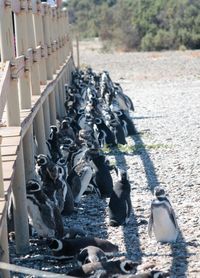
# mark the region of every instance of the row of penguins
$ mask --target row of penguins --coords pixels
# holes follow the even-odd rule
[[[118,252],[118,246],[105,239],[85,235],[83,230],[72,228],[65,231],[62,218],[72,214],[80,203],[82,195],[90,192],[97,195],[101,198],[109,198],[108,210],[109,216],[109,224],[113,226],[125,225],[129,219],[132,211],[131,196],[131,188],[128,178],[127,171],[118,168],[109,162],[102,149],[105,145],[111,148],[126,144],[126,138],[137,133],[136,129],[130,114],[135,109],[132,100],[124,93],[120,84],[112,81],[107,71],[98,74],[90,68],[84,71],[78,69],[73,72],[71,85],[65,85],[65,94],[66,100],[64,104],[67,115],[55,125],[50,127],[50,135],[47,141],[49,154],[37,154],[35,158],[36,172],[35,179],[28,180],[26,187],[29,222],[38,236],[45,239],[53,255],[57,258],[73,258],[82,266],[70,270],[67,274],[76,277],[152,277],[157,278],[166,277],[170,274],[157,270],[151,270],[147,272],[137,272],[138,264],[124,257],[108,259],[108,254],[114,254]],[[148,230],[150,237],[153,229],[157,242],[170,242],[175,241],[178,235],[177,224],[173,209],[162,188],[158,187],[155,190],[155,197],[152,201]],[[111,174],[112,170],[117,174],[118,180],[114,183]]]

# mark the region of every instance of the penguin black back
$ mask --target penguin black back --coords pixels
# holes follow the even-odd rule
[[[129,219],[132,208],[131,200],[130,195],[131,189],[130,184],[128,180],[127,173],[126,171],[120,171],[120,177],[118,181],[114,185],[109,204],[109,210],[110,225],[115,226],[123,225],[127,223]]]

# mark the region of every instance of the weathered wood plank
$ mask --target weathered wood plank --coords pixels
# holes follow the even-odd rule
[[[16,155],[17,154],[18,146],[18,145],[14,146],[2,146],[1,149],[1,154],[3,158],[3,156],[7,156]]]
[[[20,136],[14,136],[12,137],[3,137],[2,140],[1,146],[18,146],[21,140]]]
[[[6,62],[5,67],[3,72],[1,72],[0,87],[0,118],[1,120],[4,111],[7,98],[6,94],[9,87],[10,81],[10,62]]]
[[[3,173],[3,179],[6,180],[11,180],[13,178],[14,172],[13,170],[15,165],[15,161],[5,161],[2,163]]]
[[[0,130],[0,135],[3,137],[11,137],[20,136],[21,131],[21,127],[1,127]]]

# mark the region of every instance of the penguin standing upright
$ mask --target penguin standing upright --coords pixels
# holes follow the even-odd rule
[[[113,181],[112,177],[110,173],[110,167],[106,160],[106,157],[102,154],[99,153],[99,151],[93,152],[94,151],[89,151],[88,154],[91,157],[93,164],[95,172],[92,182],[99,190],[102,198],[110,197],[113,187]]]
[[[46,237],[59,237],[57,238],[63,237],[64,229],[61,215],[60,214],[58,209],[42,190],[40,185],[38,181],[32,179],[28,181],[26,186],[27,198],[27,206],[29,219],[30,223],[34,228],[39,236]]]
[[[113,191],[110,198],[108,211],[109,213],[109,220],[110,218],[109,224],[112,226],[118,226],[126,224],[128,222],[132,208],[131,200],[130,195],[131,189],[130,184],[128,180],[127,172],[121,170],[120,173],[120,179],[114,184]]]
[[[165,193],[164,189],[163,189],[158,186],[157,185],[154,192],[155,198],[152,202],[151,205],[151,210],[150,217],[148,225],[148,234],[150,238],[152,234],[152,229],[153,229],[156,239],[159,242],[172,242],[176,241],[178,234],[178,226],[175,215],[174,211],[170,202],[166,196]]]

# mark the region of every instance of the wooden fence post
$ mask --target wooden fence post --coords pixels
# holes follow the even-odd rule
[[[9,60],[13,61],[15,57],[14,43],[14,39],[12,23],[12,18],[11,7],[9,6],[4,6],[6,7],[1,7],[0,12],[0,33],[1,57],[1,61],[4,62],[9,61]],[[7,118],[8,126],[19,126],[20,124],[20,117],[19,102],[18,93],[17,80],[16,79],[10,81],[10,85],[9,89],[7,93]],[[3,39],[6,38],[8,39]]]
[[[53,77],[53,67],[52,63],[53,63],[52,59],[51,38],[50,34],[51,30],[50,29],[50,25],[51,9],[49,5],[45,3],[42,3],[42,4],[44,8],[43,24],[44,30],[44,41],[47,46],[47,55],[48,55],[46,60],[47,78],[49,80],[51,80]]]
[[[56,107],[55,96],[54,91],[50,93],[49,97],[49,101],[50,115],[50,124],[52,125],[56,125]]]
[[[25,172],[24,168],[23,149],[22,143],[20,143],[17,157],[16,161],[16,165],[14,177],[14,181],[12,185],[13,195],[14,218],[15,231],[16,251],[19,254],[26,254],[29,250],[29,236],[28,215],[27,208],[26,195],[26,191]]]
[[[45,131],[46,139],[50,138],[49,137],[50,131],[50,113],[49,104],[49,100],[48,98],[44,101],[43,106],[44,121],[45,125]]]
[[[58,31],[57,27],[58,29],[57,22],[57,15],[56,8],[54,7],[52,7],[52,33],[53,41],[55,49],[54,56],[55,54],[55,70],[59,69],[58,52]]]
[[[62,117],[61,112],[61,106],[59,94],[59,84],[57,83],[55,87],[55,92],[56,106],[56,110],[57,114],[56,112],[58,118],[60,119]]]
[[[41,92],[40,87],[39,68],[39,61],[36,61],[38,60],[34,58],[36,51],[37,53],[36,46],[37,48],[36,41],[34,34],[33,15],[33,13],[37,13],[37,9],[36,2],[34,3],[33,1],[29,0],[28,1],[28,9],[27,18],[28,38],[28,47],[32,49],[32,62],[30,66],[30,71],[31,85],[31,89],[32,95],[40,95]]]
[[[60,102],[61,114],[63,118],[65,115],[64,99],[64,88],[63,79],[61,75],[59,82],[59,90]]]
[[[8,242],[8,238],[7,223],[6,218],[4,218],[1,224],[2,225],[1,238],[1,247],[4,253],[3,254],[1,260],[3,262],[9,263],[9,253]],[[3,275],[2,277],[5,278],[9,278],[10,276],[10,272],[7,270],[1,270],[0,273],[1,274]],[[0,276],[1,278],[1,275]]]
[[[46,154],[47,152],[46,138],[45,133],[45,126],[44,121],[43,108],[41,107],[38,111],[35,117],[34,122],[34,133],[35,133],[38,146],[38,153]]]
[[[40,0],[37,1],[37,6],[38,8],[37,13],[33,13],[34,31],[36,43],[37,46],[41,45],[44,46],[44,40],[43,27],[42,16],[44,13],[43,4],[42,6]],[[40,58],[39,65],[39,71],[40,81],[40,85],[45,85],[47,80],[47,74],[46,67],[46,63],[44,58]]]
[[[26,182],[30,179],[35,178],[35,172],[34,155],[34,149],[33,132],[33,128],[31,124],[30,126],[26,132],[26,133],[23,138],[24,161],[25,169],[25,178]]]
[[[25,6],[21,7],[21,8],[19,13],[14,13],[15,23],[15,28],[16,48],[17,56],[26,55],[26,52],[28,48],[28,40],[27,21],[26,14],[28,10],[28,8],[27,1],[24,1],[23,4]],[[21,109],[27,109],[31,108],[31,101],[30,80],[30,75],[29,71],[25,71],[23,75],[19,77],[19,84],[18,82],[19,87],[19,91],[20,103]]]

